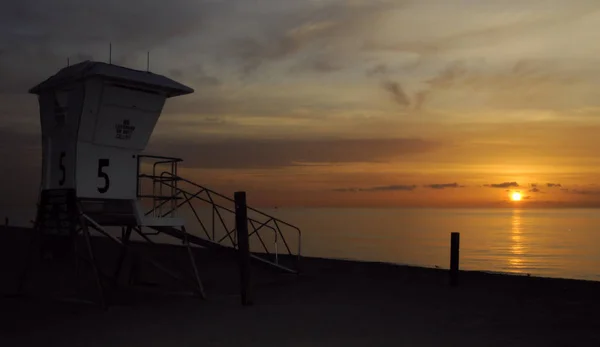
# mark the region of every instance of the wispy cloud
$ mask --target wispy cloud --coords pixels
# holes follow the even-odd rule
[[[406,38],[394,41],[390,40],[368,40],[363,49],[370,51],[388,51],[418,54],[421,59],[426,59],[436,54],[459,47],[469,46],[475,44],[483,46],[500,44],[507,41],[513,41],[515,37],[531,31],[555,26],[560,23],[577,21],[587,14],[598,9],[598,4],[591,1],[583,1],[576,4],[553,4],[561,10],[552,11],[544,2],[540,2],[527,8],[521,7],[517,9],[522,11],[522,16],[512,18],[523,18],[510,21],[503,20],[497,24],[481,25],[458,31],[454,30],[429,37],[424,37],[417,40]],[[484,13],[495,7],[498,7],[492,11],[501,13],[509,9],[500,3],[483,2],[479,4],[479,10],[488,6]],[[473,3],[466,7],[455,7],[455,15],[459,16],[473,10]]]
[[[283,60],[305,52],[313,63],[304,66],[310,66],[322,72],[335,70],[336,61],[350,58],[336,53],[336,48],[343,41],[351,42],[348,38],[360,37],[373,30],[373,23],[377,22],[379,18],[386,15],[389,10],[403,5],[407,0],[393,2],[379,1],[365,2],[361,1],[351,2],[338,1],[322,2],[309,2],[302,5],[296,2],[292,12],[287,11],[282,17],[286,20],[274,21],[266,16],[260,35],[233,38],[223,51],[223,55],[234,59],[240,67],[240,71],[246,75],[254,72],[266,64]],[[332,52],[331,56],[324,54],[324,52]]]
[[[486,187],[497,188],[508,188],[512,187],[516,188],[520,186],[519,185],[517,182],[502,182],[504,183],[494,184],[487,184],[483,185]]]
[[[334,191],[341,192],[371,192],[394,191],[413,191],[418,186],[414,185],[389,185],[385,186],[378,186],[363,188],[340,188],[334,189]]]
[[[434,189],[440,189],[438,190],[449,188],[462,188],[465,186],[462,186],[457,183],[445,183],[441,184],[432,184],[424,185],[424,187]]]
[[[386,81],[382,83],[383,89],[389,93],[397,104],[403,107],[407,107],[411,104],[409,98],[405,92],[402,88],[399,83],[390,81]]]

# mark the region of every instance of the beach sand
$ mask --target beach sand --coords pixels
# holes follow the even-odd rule
[[[92,305],[52,301],[42,296],[63,277],[49,271],[32,279],[28,296],[23,298],[3,297],[0,301],[0,346],[175,346],[516,346],[600,346],[600,282],[592,282],[489,274],[478,272],[461,272],[459,287],[448,286],[448,271],[442,270],[384,264],[310,258],[303,258],[301,275],[279,274],[253,266],[254,305],[244,308],[240,303],[236,262],[229,254],[218,254],[198,249],[197,263],[208,296],[208,300],[178,295],[164,295],[148,290],[120,290],[111,294],[114,303],[106,311]],[[14,282],[26,244],[25,232],[0,228],[0,270],[2,274],[1,293],[14,293]],[[177,246],[137,247],[141,252],[157,254],[171,265],[186,265],[185,249]],[[101,262],[111,263],[106,254],[115,255],[117,250],[104,239],[94,238],[95,246]],[[164,279],[145,267],[142,279],[162,283]]]

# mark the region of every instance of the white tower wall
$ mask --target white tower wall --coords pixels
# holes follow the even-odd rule
[[[138,163],[137,156],[145,149],[163,108],[166,98],[192,93],[191,89],[165,77],[144,71],[139,71],[108,64],[92,62],[84,62],[64,69],[29,91],[38,95],[43,139],[43,168],[42,189],[75,189],[77,197],[85,199],[104,200],[136,200]]]
[[[42,189],[64,189],[75,188],[75,160],[77,132],[81,107],[82,89],[75,86],[69,90],[54,90],[44,91],[39,98],[42,129],[43,155],[43,166]]]

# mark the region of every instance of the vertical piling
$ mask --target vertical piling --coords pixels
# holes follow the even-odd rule
[[[238,252],[237,250],[240,273],[240,287],[241,301],[242,305],[247,306],[252,305],[252,295],[250,285],[250,259],[249,240],[247,215],[246,194],[244,191],[234,192],[235,207],[237,240]]]
[[[459,259],[460,237],[460,233],[456,232],[451,232],[451,239],[450,262],[450,286],[458,286],[459,264]]]

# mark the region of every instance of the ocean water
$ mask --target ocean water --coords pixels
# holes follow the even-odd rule
[[[537,276],[600,280],[600,210],[596,209],[388,209],[316,209],[280,210],[277,215],[300,226],[303,231],[303,250],[305,255],[397,263],[433,267],[448,268],[450,259],[450,232],[460,232],[460,265],[462,269],[527,274]]]
[[[310,256],[385,262],[433,267],[448,268],[450,256],[450,232],[460,232],[460,263],[462,269],[525,274],[536,276],[600,280],[600,209],[412,209],[390,208],[282,208],[263,210],[302,229],[302,255]],[[11,210],[4,208],[5,215],[10,217],[10,224],[27,225],[34,215],[31,210]],[[226,226],[219,229],[220,220],[218,215],[214,219],[217,237],[225,235],[225,230],[232,230],[235,224],[232,213],[222,213],[221,218]],[[182,217],[186,218],[188,231],[200,235],[205,234],[190,209],[182,210]],[[285,250],[281,238],[276,239],[263,229],[263,241],[272,252],[276,242],[280,253]],[[211,209],[196,208],[197,212],[209,233],[213,222]],[[280,225],[289,247],[295,251],[298,246],[293,230]],[[254,236],[251,245],[256,250],[261,250],[257,240]],[[261,221],[260,217],[250,212],[249,216]]]

